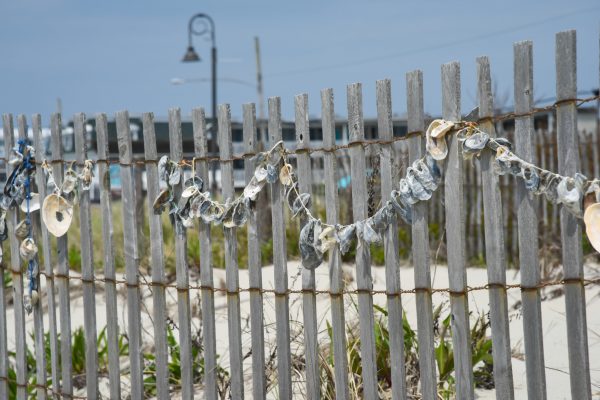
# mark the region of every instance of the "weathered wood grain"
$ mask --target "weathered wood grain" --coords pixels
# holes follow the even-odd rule
[[[229,351],[231,375],[231,398],[241,399],[244,397],[243,366],[243,360],[241,336],[241,319],[239,285],[239,268],[237,258],[237,248],[236,229],[223,227],[224,233],[226,277],[227,298]],[[231,121],[231,113],[229,104],[220,104],[218,111],[218,126],[220,158],[227,161],[221,161],[221,178],[223,199],[232,201],[235,197],[232,155],[233,151]]]
[[[303,268],[302,274],[304,339],[306,364],[306,398],[311,399],[320,399],[320,379],[318,366],[319,360],[318,356],[319,346],[317,338],[318,328],[316,308],[315,284],[315,271]],[[295,95],[295,124],[297,149],[310,149],[310,144],[308,104],[308,94]],[[312,195],[311,156],[306,152],[300,152],[296,157],[299,189],[300,193],[308,193]],[[307,220],[303,219],[300,223],[300,230]]]
[[[369,292],[374,287],[371,272],[371,259],[369,246],[360,238],[357,242],[356,255],[356,274],[357,290],[362,291],[358,295],[358,307],[360,323],[361,355],[364,398],[368,400],[378,399],[377,383],[376,356],[374,333],[374,321],[373,298]],[[357,145],[350,148],[352,187],[352,212],[354,221],[362,220],[368,217],[368,197],[366,181],[366,163],[364,147]],[[356,83],[347,86],[348,125],[350,142],[364,140],[364,128],[362,106],[362,84]]]
[[[137,214],[135,209],[134,176],[133,166],[132,139],[130,128],[129,113],[125,111],[121,111],[116,114],[116,121],[122,191],[122,196],[124,248],[127,288],[127,310],[130,368],[130,377],[131,381],[130,392],[132,398],[137,399],[143,397],[143,371],[141,329],[141,296],[138,277],[140,260],[137,224]]]
[[[329,251],[329,257],[328,264],[329,268],[331,312],[333,337],[334,375],[336,395],[336,400],[343,400],[350,399],[348,383],[348,361],[346,348],[347,344],[345,329],[345,314],[344,299],[342,294],[345,284],[339,247],[336,243]],[[333,90],[329,88],[321,91],[321,109],[323,136],[323,147],[332,148],[336,145],[334,99]],[[325,185],[326,219],[327,224],[335,225],[339,223],[339,205],[337,184]],[[336,153],[326,151],[323,155],[324,159],[324,182],[338,182],[338,170]]]
[[[16,393],[17,400],[26,399],[27,393],[25,385],[27,381],[25,314],[23,299],[24,292],[23,281],[23,275],[21,271],[21,262],[19,254],[20,241],[14,234],[9,234],[9,241],[11,258],[10,263],[10,269],[12,281],[13,293],[14,324],[16,349],[15,354],[15,368],[17,388]],[[15,145],[13,117],[12,114],[3,114],[4,145],[6,161],[10,159],[12,149]],[[19,210],[18,205],[13,205],[6,212],[5,218],[8,232],[13,232],[19,221]],[[13,172],[9,166],[10,172]]]
[[[507,295],[505,287],[506,281],[506,261],[501,198],[498,176],[493,170],[494,156],[489,152],[483,152],[480,160],[484,214],[485,255],[488,275],[490,307],[490,316],[492,335],[492,351],[494,363],[494,379],[497,399],[514,399],[514,390],[512,370]],[[488,57],[478,57],[477,62],[478,92],[479,106],[479,118],[484,119],[479,127],[491,137],[496,137],[494,126],[489,118],[493,117],[494,110],[490,66]]]
[[[399,266],[398,221],[395,217],[387,229],[384,236],[384,243],[386,278],[386,285],[388,312],[388,326],[390,342],[390,352],[391,362],[392,400],[406,399],[406,383],[404,362],[398,360],[404,360],[404,351],[403,312],[400,292],[401,288]],[[393,136],[391,89],[391,83],[389,79],[376,81],[376,94],[378,125],[378,138],[384,140],[391,140]],[[390,200],[390,194],[394,188],[392,172],[393,160],[393,151],[392,144],[381,146],[380,161],[379,167],[381,179],[381,200],[382,204]]]
[[[567,328],[567,337],[571,391],[572,398],[581,399],[591,399],[591,389],[587,331],[585,291],[582,280],[584,277],[581,226],[576,218],[561,206],[560,215],[560,222],[562,249],[562,256],[565,284],[565,293]],[[557,107],[557,133],[558,173],[564,176],[572,176],[579,171],[580,165],[578,148],[577,115],[576,101],[559,103]],[[559,32],[556,36],[556,79],[557,101],[577,98],[576,49],[576,34],[574,30]]]
[[[214,287],[211,260],[210,225],[200,222],[199,227],[200,261],[200,279],[202,287],[201,292],[201,300],[203,327],[203,336],[205,371],[204,381],[205,389],[205,398],[211,400],[217,400],[217,373],[216,338],[214,294],[212,288]],[[204,109],[197,108],[192,110],[192,114],[195,156],[202,158],[208,156],[206,120]],[[209,166],[207,160],[196,160],[195,172],[205,183],[206,187],[210,187],[209,182]]]
[[[40,299],[34,307],[34,334],[35,346],[36,368],[36,381],[47,383],[46,364],[46,351],[44,343],[44,325],[43,321],[44,311],[42,301],[40,281],[40,275],[39,272],[35,279]],[[41,136],[41,117],[39,113],[32,116],[32,122],[33,144],[35,149],[43,147],[37,147],[36,143]],[[35,216],[32,221],[35,228],[33,233],[37,236],[35,239],[38,244],[40,243],[40,236],[42,236],[42,223],[38,212],[37,219]],[[44,175],[44,171],[36,170],[35,181],[39,195],[41,184],[45,184],[45,180],[40,182],[39,177]],[[37,387],[36,393],[37,399],[45,400],[47,395],[45,387]],[[34,259],[38,264],[38,269],[41,269],[39,253]],[[36,161],[40,160],[39,151],[36,155]],[[25,120],[22,125],[25,129]],[[41,243],[45,240],[41,237]],[[24,120],[24,116],[20,117]]]
[[[284,211],[284,188],[278,179],[271,187],[272,228],[273,244],[273,254],[275,294],[276,326],[277,364],[279,399],[292,399],[291,367],[290,336],[289,310],[288,281],[285,220]],[[269,142],[271,146],[282,140],[281,107],[281,98],[272,96],[268,101],[269,122],[268,122]]]
[[[80,238],[82,283],[83,295],[84,317],[86,381],[87,398],[95,399],[99,397],[98,384],[98,367],[96,321],[96,293],[94,279],[94,268],[90,203],[90,195],[89,190],[83,190],[81,180],[78,187],[79,207]],[[87,158],[86,129],[85,131],[86,118],[83,113],[79,113],[74,116],[74,135],[76,158],[76,163],[79,168],[83,168],[84,162]]]
[[[147,205],[149,220],[151,269],[153,288],[154,338],[154,352],[156,356],[156,380],[157,398],[162,400],[170,398],[169,383],[167,335],[167,319],[168,315],[166,307],[165,286],[167,280],[165,273],[163,243],[163,234],[161,216],[154,213],[153,204],[160,192],[160,179],[158,175],[157,163],[151,162],[146,164],[147,186]],[[158,161],[155,130],[153,113],[144,113],[142,117],[144,141],[145,159]]]
[[[250,295],[250,310],[252,357],[252,397],[257,400],[266,398],[265,347],[263,313],[262,276],[262,269],[258,225],[257,212],[256,208],[252,208],[249,212],[247,225],[248,239],[248,262]],[[243,104],[243,136],[245,153],[254,154],[259,150],[257,138],[256,108],[253,103]],[[256,163],[252,158],[245,158],[245,180],[247,184],[254,175]]]
[[[182,400],[193,399],[193,371],[190,304],[189,291],[189,276],[186,251],[187,243],[186,229],[180,219],[176,216],[174,217],[176,270],[177,304],[179,323],[180,357],[181,369],[181,380]],[[179,108],[171,108],[169,112],[169,126],[170,160],[176,163],[180,162],[183,157],[181,122],[181,113]],[[183,172],[181,180],[171,188],[174,198],[179,199],[182,191],[183,183]]]
[[[415,287],[420,289],[415,294],[415,298],[417,314],[417,332],[419,344],[419,365],[422,383],[421,392],[423,399],[433,400],[437,398],[437,384],[436,365],[434,349],[433,307],[432,303],[431,290],[430,255],[429,244],[428,212],[426,203],[418,203],[413,206],[412,217],[412,258],[414,267]],[[424,131],[423,80],[422,70],[416,70],[406,74],[407,100],[407,123],[409,132]],[[409,140],[409,159],[411,163],[415,160],[420,159],[425,153],[423,135],[417,135]]]
[[[114,281],[116,277],[115,270],[115,264],[111,194],[110,166],[108,162],[98,161],[98,172],[100,187],[100,207],[103,215],[102,222],[103,262],[105,280],[104,289],[104,299],[106,303],[108,362],[109,387],[110,399],[116,399],[121,398],[120,368],[119,334],[117,298],[117,289]],[[110,155],[109,148],[107,118],[106,114],[102,113],[96,116],[96,122],[97,154],[98,160],[108,160]]]
[[[61,393],[62,397],[71,398],[73,393],[71,347],[71,329],[69,277],[68,251],[67,234],[56,239],[57,257],[57,273],[55,277],[59,300],[60,332],[61,376],[62,380]],[[51,137],[52,169],[55,182],[58,187],[62,186],[64,162],[60,161],[63,157],[62,138],[62,122],[60,113],[52,114],[51,125]]]
[[[526,190],[523,181],[516,182],[517,190],[516,196],[519,251],[519,260],[521,275],[521,284],[526,288],[531,288],[522,291],[523,312],[524,328],[524,348],[527,355],[526,359],[527,391],[529,399],[546,399],[546,383],[545,376],[541,310],[539,289],[534,289],[540,282],[538,251],[538,220],[536,203]],[[532,43],[528,41],[514,44],[514,79],[515,113],[528,113],[533,106],[533,76]],[[515,148],[520,157],[527,161],[533,161],[533,117],[526,116],[515,120]]]
[[[446,241],[447,241],[449,285],[451,291],[452,337],[454,348],[454,359],[456,382],[456,397],[462,399],[474,399],[474,393],[471,356],[471,340],[470,335],[468,301],[466,293],[467,283],[466,277],[465,220],[466,209],[463,200],[463,161],[457,136],[451,135],[447,138],[448,144],[448,153],[445,169],[446,173],[445,180]],[[442,65],[442,117],[447,120],[454,121],[459,121],[461,117],[460,65],[457,61]]]

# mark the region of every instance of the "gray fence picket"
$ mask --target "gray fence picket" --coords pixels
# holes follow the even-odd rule
[[[12,280],[13,292],[14,325],[15,333],[16,350],[15,354],[17,393],[17,399],[26,399],[27,393],[26,389],[27,377],[26,346],[25,323],[25,312],[23,300],[24,291],[19,250],[20,243],[18,238],[13,234],[9,234],[9,238],[11,259],[10,267]],[[12,148],[15,146],[13,118],[12,114],[3,114],[4,145],[6,160],[10,160]],[[19,207],[14,205],[6,211],[6,221],[8,232],[14,232],[18,222]],[[7,176],[11,173],[7,171]]]
[[[252,391],[253,399],[266,399],[265,352],[263,312],[262,276],[262,268],[257,213],[257,209],[253,209],[249,212],[247,225],[248,239],[248,261],[250,297],[250,310],[252,357],[252,373],[253,387]],[[248,155],[259,151],[257,136],[256,111],[254,103],[243,104],[243,135],[245,151]],[[250,158],[245,158],[245,179],[247,184],[252,179],[256,165],[255,161]]]
[[[6,295],[6,288],[5,275],[7,272],[4,261],[4,256],[0,262],[0,398],[8,398],[9,389],[8,384],[8,357],[7,334],[7,325],[6,312],[7,308]],[[8,167],[8,163],[4,160],[3,165],[5,176],[9,176]],[[0,243],[2,254],[6,252],[2,243]]]
[[[302,286],[304,338],[306,365],[306,395],[308,399],[320,399],[320,379],[318,366],[319,362],[318,355],[319,350],[317,337],[318,331],[315,289],[316,289],[315,270],[302,269]],[[309,119],[308,108],[308,94],[295,95],[295,125],[297,150],[310,149]],[[301,152],[297,154],[298,183],[300,192],[312,194],[311,158],[309,152]],[[307,222],[303,220],[300,224],[300,229]]]
[[[193,363],[192,356],[191,323],[190,301],[189,294],[189,273],[187,263],[187,240],[186,229],[179,218],[176,215],[174,219],[175,241],[176,271],[177,303],[179,322],[180,356],[181,368],[181,379],[182,399],[187,400],[193,398]],[[182,142],[181,119],[180,108],[174,108],[169,110],[169,126],[170,160],[179,164],[183,157]],[[183,183],[183,174],[182,172],[180,182],[172,186],[172,194],[175,199],[179,199],[182,191]]]
[[[107,116],[102,112],[96,116],[96,128],[98,167],[98,173],[100,185],[100,208],[103,216],[102,220],[103,268],[105,280],[104,286],[106,307],[107,326],[108,370],[110,399],[116,399],[121,398],[120,368],[119,353],[119,337],[118,314],[115,266],[111,193],[110,166],[108,162],[109,154]]]
[[[415,294],[417,325],[420,376],[422,381],[421,388],[423,399],[433,400],[437,398],[437,386],[436,363],[434,348],[433,308],[432,300],[431,283],[428,216],[428,209],[426,204],[418,203],[413,206],[412,239],[412,258],[414,266],[415,286],[418,289]],[[407,98],[407,116],[408,132],[424,132],[423,79],[422,70],[410,71],[406,76]],[[409,140],[409,161],[412,162],[422,157],[425,153],[423,135],[417,135]]]
[[[471,353],[471,345],[467,290],[466,268],[467,262],[465,244],[465,216],[466,210],[463,201],[463,161],[459,142],[455,135],[451,135],[448,139],[448,154],[445,169],[445,199],[446,221],[446,237],[448,256],[448,266],[451,310],[452,314],[452,339],[454,347],[454,362],[456,374],[456,390],[457,398],[464,399],[474,399],[474,392]],[[445,120],[456,121],[461,119],[460,65],[457,61],[442,65],[442,115]]]
[[[199,226],[200,264],[201,300],[203,328],[205,374],[204,381],[205,398],[212,400],[217,400],[217,373],[216,338],[213,274],[211,260],[210,225],[200,221]],[[204,108],[195,108],[192,112],[195,157],[204,158],[208,155],[207,134]],[[209,166],[207,160],[203,159],[195,161],[196,173],[209,188]]]
[[[277,396],[281,399],[292,399],[290,337],[289,308],[288,279],[284,206],[285,197],[282,184],[277,180],[271,187],[272,228],[273,244],[273,258],[275,286],[276,328],[277,360],[278,384],[279,392]],[[269,119],[268,126],[269,142],[271,146],[282,140],[281,105],[281,99],[277,97],[269,97],[268,102]]]
[[[228,329],[231,382],[231,397],[237,399],[242,399],[244,395],[243,368],[243,360],[241,336],[241,319],[239,285],[239,269],[237,257],[237,248],[236,229],[223,227],[224,235],[227,299],[227,307],[228,313],[227,317]],[[229,104],[220,104],[218,111],[218,122],[219,144],[221,163],[221,172],[222,194],[224,200],[233,200],[235,196],[232,153],[233,149],[231,123],[231,113]]]
[[[62,383],[61,386],[61,396],[71,398],[73,393],[71,349],[71,328],[70,305],[69,273],[68,256],[68,247],[67,236],[66,234],[56,239],[57,263],[57,272],[54,276],[58,292],[59,304],[61,372]],[[51,124],[51,155],[53,177],[56,185],[60,188],[62,184],[64,163],[62,160],[63,156],[62,137],[62,121],[60,112],[52,115]]]
[[[481,172],[481,179],[485,183],[482,188],[484,211],[484,228],[486,251],[485,255],[488,275],[490,307],[490,319],[492,334],[492,349],[494,364],[494,379],[497,399],[514,399],[514,391],[511,358],[511,349],[509,328],[508,305],[506,289],[506,260],[502,213],[501,195],[498,176],[493,170],[494,156],[488,152],[483,152],[480,160]],[[483,131],[488,133],[492,138],[496,136],[493,124],[490,119],[494,113],[490,66],[488,57],[478,57],[477,62],[478,90],[480,126]]]
[[[386,278],[386,286],[389,321],[388,325],[390,344],[390,354],[391,360],[404,360],[403,312],[400,293],[401,289],[399,267],[398,221],[395,217],[385,232],[384,243]],[[393,140],[391,88],[391,83],[389,79],[376,81],[376,95],[378,122],[378,139],[383,140]],[[380,161],[381,193],[381,200],[382,204],[390,200],[393,187],[392,167],[393,163],[393,151],[392,144],[381,145]],[[392,399],[397,400],[406,398],[406,383],[404,362],[391,362]]]
[[[36,368],[36,381],[45,385],[47,381],[46,368],[46,356],[44,342],[44,326],[43,319],[44,313],[42,301],[40,281],[40,272],[35,279],[40,296],[38,301],[34,308],[34,334],[35,346]],[[35,145],[35,137],[41,136],[41,117],[38,113],[32,116],[32,130],[34,138],[34,148],[38,148]],[[35,227],[34,232],[36,236],[36,242],[39,244],[44,238],[40,239],[41,233],[41,219],[38,212],[33,218],[33,223]],[[47,395],[46,388],[41,385],[36,388],[37,399],[45,400]],[[45,184],[45,180],[41,182],[38,177],[45,175],[43,171],[37,170],[35,178],[39,193],[41,184]],[[41,271],[40,258],[38,253],[34,259],[38,264],[38,271]],[[36,156],[36,161],[39,161],[38,154]],[[25,116],[21,117],[25,122]],[[27,125],[23,122],[23,128]]]
[[[538,220],[536,203],[526,190],[522,181],[517,181],[517,213],[520,269],[521,273],[522,295],[524,327],[524,346],[526,355],[527,392],[530,399],[546,399],[546,381],[545,376],[540,291],[537,287],[540,282],[538,251]],[[514,63],[515,113],[528,113],[533,106],[533,78],[532,43],[528,41],[514,44]],[[517,154],[526,161],[533,161],[533,117],[528,116],[515,119],[515,146]]]
[[[358,308],[360,323],[361,355],[364,398],[369,400],[378,398],[377,384],[376,355],[374,333],[374,320],[373,299],[371,293],[373,282],[371,274],[371,261],[369,245],[362,240],[358,238],[356,250],[356,274],[358,294]],[[352,186],[352,208],[354,221],[362,220],[368,217],[368,195],[366,181],[366,165],[365,152],[362,146],[358,145],[350,147]],[[362,106],[362,84],[356,83],[347,86],[347,100],[349,139],[350,143],[364,141],[364,128]]]
[[[50,348],[50,365],[52,382],[53,398],[58,399],[60,391],[60,374],[59,353],[57,331],[56,300],[55,293],[54,271],[53,271],[51,246],[49,233],[45,225],[41,223],[40,230],[41,234],[42,252],[46,285],[46,295],[48,306],[48,324]],[[33,125],[34,147],[37,149],[45,148],[42,144],[41,118],[39,114],[33,115]],[[36,181],[40,198],[45,198],[47,194],[47,178],[44,172],[39,169],[36,172]],[[36,155],[36,161],[40,162],[46,161],[45,152],[38,151]]]
[[[94,275],[94,267],[92,243],[92,233],[90,203],[90,194],[88,190],[82,190],[81,181],[78,190],[79,208],[81,263],[84,316],[86,383],[87,397],[91,399],[99,398],[98,385],[98,367],[96,321],[96,307]],[[76,157],[76,162],[79,168],[83,168],[84,162],[87,158],[87,134],[85,129],[86,119],[84,113],[79,113],[74,116],[74,137]]]
[[[345,326],[345,312],[343,292],[345,285],[340,250],[337,244],[329,250],[329,258],[330,294],[333,340],[334,375],[336,399],[341,400],[349,399],[347,345]],[[339,223],[338,176],[337,157],[335,152],[327,151],[323,153],[324,161],[324,182],[331,183],[325,185],[326,219],[328,224],[334,225]],[[329,149],[334,148],[336,141],[334,103],[333,90],[329,88],[321,91],[323,142],[324,147]]]
[[[585,289],[583,285],[584,272],[583,267],[582,240],[581,226],[576,218],[561,206],[560,215],[560,221],[562,249],[562,256],[565,284],[565,293],[567,328],[567,336],[571,390],[572,397],[578,399],[591,399],[591,391],[586,314]],[[580,164],[577,141],[577,110],[575,101],[558,103],[556,112],[557,124],[558,173],[565,176],[572,176],[579,171]],[[574,30],[559,32],[556,36],[556,73],[557,101],[577,98],[576,51],[576,34]]]
[[[141,329],[141,296],[138,279],[140,259],[138,238],[137,219],[134,183],[134,173],[132,147],[132,137],[130,129],[129,112],[121,111],[116,114],[116,121],[120,168],[122,193],[123,234],[124,238],[124,254],[126,271],[127,291],[127,307],[130,366],[131,387],[130,394],[133,399],[143,398],[143,371]]]
[[[154,329],[154,342],[156,358],[156,380],[157,398],[162,400],[170,398],[169,387],[168,354],[166,325],[167,317],[165,286],[168,282],[165,274],[163,244],[163,233],[161,215],[154,214],[153,204],[160,192],[160,188],[157,163],[158,159],[154,121],[154,113],[144,113],[142,116],[145,159],[157,161],[146,163],[147,185],[147,195],[150,237],[150,249],[152,270]]]

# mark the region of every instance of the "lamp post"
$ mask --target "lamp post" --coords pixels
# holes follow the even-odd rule
[[[188,25],[188,47],[184,56],[181,62],[197,62],[201,61],[192,44],[192,35],[201,36],[205,34],[210,34],[212,43],[211,54],[211,74],[212,110],[211,139],[209,143],[209,150],[214,155],[217,151],[217,117],[216,113],[217,97],[217,90],[216,86],[217,78],[217,72],[216,68],[217,60],[217,53],[215,35],[215,27],[214,22],[211,17],[203,13],[198,13],[190,18]],[[216,188],[216,162],[211,166],[212,174],[213,188]],[[204,25],[203,29],[199,31],[194,28],[194,21],[203,21]]]

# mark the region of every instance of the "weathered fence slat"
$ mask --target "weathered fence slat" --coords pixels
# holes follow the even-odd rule
[[[286,248],[286,237],[284,207],[285,196],[282,184],[277,180],[271,187],[272,226],[273,246],[273,258],[275,286],[277,364],[279,394],[279,399],[292,399],[291,365],[290,338],[289,308],[287,259]],[[272,96],[268,101],[269,120],[268,124],[269,141],[272,146],[282,140],[281,107],[281,98]]]
[[[11,260],[10,266],[12,279],[13,293],[14,324],[16,348],[15,356],[17,392],[17,399],[26,399],[27,393],[26,389],[27,375],[25,321],[25,312],[23,300],[24,289],[23,286],[23,276],[21,270],[19,251],[20,244],[18,239],[14,234],[10,234],[9,237]],[[14,137],[14,131],[13,118],[12,114],[3,114],[4,145],[6,160],[10,160],[12,148],[15,146]],[[18,222],[18,206],[13,206],[6,211],[6,221],[8,232],[14,232]]]
[[[108,367],[109,383],[109,391],[111,399],[121,398],[120,367],[119,358],[120,354],[118,341],[119,335],[117,297],[115,266],[112,211],[110,168],[109,163],[98,161],[98,172],[100,187],[100,206],[103,217],[102,223],[103,261],[105,282],[104,287],[106,308],[107,326]],[[99,160],[108,160],[109,153],[107,115],[103,113],[96,115],[97,156]]]
[[[36,368],[36,381],[45,385],[47,381],[46,368],[46,356],[44,342],[44,329],[43,318],[44,314],[42,301],[40,281],[40,275],[39,271],[35,279],[39,294],[39,299],[34,308],[34,334],[35,346]],[[38,113],[32,116],[32,131],[34,136],[41,136],[41,117]],[[33,219],[32,223],[35,225],[34,231],[37,236],[41,236],[41,220],[39,213]],[[38,386],[36,390],[37,399],[46,400],[46,387]],[[36,182],[39,190],[40,182],[37,178],[45,173],[39,169],[36,175]],[[39,254],[36,254],[35,261],[38,265],[38,272],[40,269],[40,259]],[[24,131],[26,126],[24,116],[22,116],[23,121],[22,125]],[[40,243],[37,237],[36,242]]]
[[[236,229],[223,227],[224,233],[225,262],[226,272],[227,303],[228,317],[227,315],[229,345],[231,384],[231,394],[232,398],[240,399],[244,397],[243,376],[243,360],[241,336],[241,319],[239,285],[239,268],[237,258],[237,250]],[[225,201],[234,199],[235,197],[232,154],[233,155],[232,142],[231,113],[229,104],[220,104],[218,112],[218,122],[219,144],[221,163],[222,196]]]
[[[395,217],[385,232],[384,242],[386,277],[386,286],[389,321],[388,327],[390,342],[390,355],[392,372],[391,376],[392,386],[392,399],[397,400],[406,398],[406,383],[404,362],[397,360],[404,360],[403,312],[400,293],[399,254],[398,231],[398,221]],[[393,140],[391,89],[391,82],[388,78],[376,82],[376,93],[378,124],[378,138],[382,140]],[[381,146],[380,162],[381,190],[381,200],[382,204],[388,201],[393,188],[392,166],[393,162],[393,149],[391,144]]]
[[[546,394],[540,292],[537,286],[540,282],[538,251],[538,220],[536,204],[533,198],[529,196],[522,181],[517,181],[517,208],[519,258],[521,277],[521,283],[526,289],[522,290],[523,315],[524,327],[524,346],[526,355],[527,392],[530,399],[546,399]],[[533,78],[532,43],[528,41],[514,44],[514,73],[515,113],[526,113],[530,111],[533,105]],[[515,119],[515,146],[517,154],[526,161],[533,161],[533,117],[528,116]]]
[[[423,399],[433,400],[437,398],[437,388],[436,365],[434,349],[433,307],[432,303],[430,261],[428,217],[427,205],[423,203],[418,203],[413,206],[412,239],[412,257],[414,269],[415,288],[420,289],[415,292],[419,357],[419,364],[421,381],[421,388]],[[409,132],[424,131],[423,80],[422,71],[416,70],[406,74],[407,100],[407,123]],[[423,136],[419,135],[409,139],[409,159],[411,163],[425,155]]]
[[[51,247],[49,234],[45,224],[41,223],[40,229],[46,286],[46,296],[48,304],[48,324],[50,348],[50,364],[52,383],[53,397],[58,399],[60,388],[60,375],[59,354],[57,330],[56,304],[54,278]],[[33,129],[34,147],[37,149],[43,149],[42,141],[41,122],[41,118],[39,114],[33,115]],[[47,178],[44,172],[39,169],[36,172],[36,181],[40,198],[45,198],[47,194]],[[36,154],[36,161],[46,161],[45,152],[39,150]]]
[[[448,154],[445,169],[445,199],[446,221],[446,236],[448,256],[448,266],[451,310],[452,314],[452,339],[454,347],[454,360],[456,379],[456,397],[462,399],[473,399],[474,397],[468,303],[467,294],[465,234],[465,206],[463,202],[463,161],[459,142],[455,135],[451,135],[448,139]],[[442,117],[447,120],[456,121],[461,119],[460,65],[457,61],[442,65]]]
[[[492,334],[492,349],[494,364],[494,379],[497,399],[514,399],[514,392],[511,359],[511,349],[509,329],[508,306],[506,288],[506,257],[504,243],[504,233],[502,225],[502,207],[498,176],[493,169],[494,157],[488,152],[483,152],[480,159],[482,186],[484,213],[484,228],[486,252],[486,260],[488,276],[490,307],[490,319]],[[478,94],[479,104],[479,118],[484,119],[481,124],[481,129],[492,137],[496,137],[492,122],[488,118],[494,117],[493,98],[490,67],[488,57],[478,57],[477,62]]]
[[[193,368],[192,351],[191,328],[191,318],[189,292],[189,273],[187,263],[187,242],[186,229],[181,221],[175,214],[174,218],[176,271],[177,303],[179,322],[180,356],[181,368],[181,379],[182,399],[187,400],[193,398]],[[174,108],[169,110],[169,126],[170,160],[179,164],[183,157],[181,122],[181,114],[179,108]],[[182,191],[183,172],[180,181],[176,184],[172,186],[172,194],[175,199],[179,199]]]
[[[130,129],[129,112],[121,111],[116,114],[116,121],[119,155],[122,191],[122,209],[123,219],[124,253],[126,271],[127,291],[127,305],[129,352],[130,359],[131,397],[136,399],[143,397],[143,370],[141,332],[141,295],[139,285],[139,267],[140,259],[138,239],[137,218],[134,188],[134,179],[132,145],[132,138]]]
[[[92,248],[92,232],[90,206],[90,194],[88,190],[83,190],[81,180],[78,193],[79,200],[80,232],[81,265],[84,315],[86,381],[87,397],[93,399],[99,397],[98,386],[98,368],[96,322],[96,308],[93,253]],[[74,116],[74,139],[77,165],[82,169],[87,156],[86,132],[85,128],[86,120],[84,113],[79,113]]]
[[[336,397],[339,400],[349,399],[348,376],[348,363],[346,347],[345,318],[344,298],[342,294],[345,285],[344,281],[341,256],[339,247],[336,243],[329,251],[329,259],[330,295],[333,339],[334,374]],[[328,224],[334,225],[339,223],[339,206],[337,182],[338,178],[337,156],[334,152],[327,151],[323,153],[324,161],[324,181],[331,183],[325,185],[326,219]],[[336,142],[335,129],[335,120],[333,90],[328,88],[321,91],[323,142],[324,148],[333,148]]]
[[[7,326],[6,311],[7,307],[6,296],[6,288],[5,275],[7,271],[4,261],[4,256],[3,259],[0,263],[0,398],[8,398],[8,393],[9,391],[7,377],[8,379],[8,358],[7,335]],[[4,160],[3,165],[5,176],[9,176],[8,163]],[[4,248],[0,249],[3,255],[6,252]],[[2,243],[0,244],[3,248]]]
[[[217,373],[216,338],[213,274],[211,260],[210,225],[200,222],[199,227],[200,262],[201,300],[203,331],[205,374],[204,381],[205,398],[212,400],[217,400]],[[196,107],[192,112],[195,157],[205,158],[208,154],[206,122],[204,109]],[[196,160],[196,173],[210,188],[207,160]]]
[[[248,253],[249,286],[252,290],[250,292],[250,310],[252,357],[253,398],[258,400],[266,398],[265,353],[263,311],[262,278],[262,268],[258,227],[257,213],[256,209],[251,209],[248,215],[247,229]],[[249,154],[255,153],[259,150],[257,138],[256,112],[254,103],[243,104],[243,135],[245,152]],[[245,158],[245,179],[247,184],[253,178],[256,163],[252,158]]]
[[[318,345],[317,335],[318,331],[316,307],[316,298],[314,290],[316,289],[315,270],[303,268],[302,273],[304,339],[306,364],[306,395],[308,399],[320,399],[320,380],[318,366]],[[297,149],[310,149],[309,119],[308,108],[308,94],[295,95],[295,121]],[[297,155],[298,183],[300,192],[312,194],[311,157],[309,153],[301,152]],[[301,229],[307,221],[303,220],[300,224]]]
[[[360,323],[361,355],[364,398],[368,400],[378,399],[377,383],[376,356],[374,333],[374,321],[373,298],[370,292],[373,286],[371,271],[371,261],[369,245],[359,237],[357,241],[356,254],[356,274],[358,294],[358,308]],[[362,146],[358,145],[350,147],[352,186],[352,208],[354,221],[362,220],[368,217],[368,197],[366,181],[366,165],[365,152]],[[362,86],[359,82],[347,86],[347,100],[349,139],[350,143],[364,140],[364,128],[362,106]]]
[[[59,304],[60,328],[61,379],[62,377],[61,394],[65,397],[70,398],[73,393],[72,371],[71,348],[71,329],[69,280],[68,249],[67,235],[66,234],[56,239],[57,253],[57,274],[54,275],[58,292]],[[52,168],[55,184],[60,188],[62,184],[63,176],[63,164],[62,160],[63,156],[62,139],[62,121],[60,112],[52,115],[51,126],[51,138]]]
[[[170,398],[169,387],[168,352],[166,332],[166,323],[167,317],[165,285],[167,281],[165,274],[163,246],[163,234],[161,216],[154,213],[153,204],[160,192],[160,187],[157,163],[151,162],[146,164],[148,210],[150,234],[150,250],[152,271],[154,327],[154,341],[156,360],[156,381],[157,397],[162,400]],[[144,141],[145,160],[158,160],[153,113],[144,113],[142,117]]]
[[[563,269],[564,269],[568,352],[571,389],[572,398],[581,399],[591,399],[591,391],[586,314],[585,290],[582,280],[584,278],[581,227],[576,218],[565,209],[561,207],[560,218]],[[557,133],[558,171],[561,175],[572,176],[578,171],[580,166],[577,141],[577,110],[575,101],[558,103],[556,112],[557,118]],[[576,98],[577,94],[576,63],[576,32],[572,30],[558,33],[556,37],[556,73],[557,101]]]

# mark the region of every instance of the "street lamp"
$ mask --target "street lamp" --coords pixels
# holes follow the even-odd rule
[[[190,18],[188,25],[188,46],[182,62],[198,62],[202,60],[196,52],[192,44],[192,35],[201,36],[205,34],[210,34],[212,43],[211,55],[212,105],[212,115],[211,138],[209,145],[210,152],[214,155],[217,151],[216,141],[217,133],[216,124],[217,126],[217,117],[216,113],[217,95],[216,89],[217,75],[216,67],[217,59],[217,55],[215,35],[215,27],[214,22],[211,17],[203,13],[198,13]],[[216,163],[212,164],[212,174],[213,188],[216,188]],[[198,30],[194,29],[194,21],[202,21],[204,25],[202,30]]]

